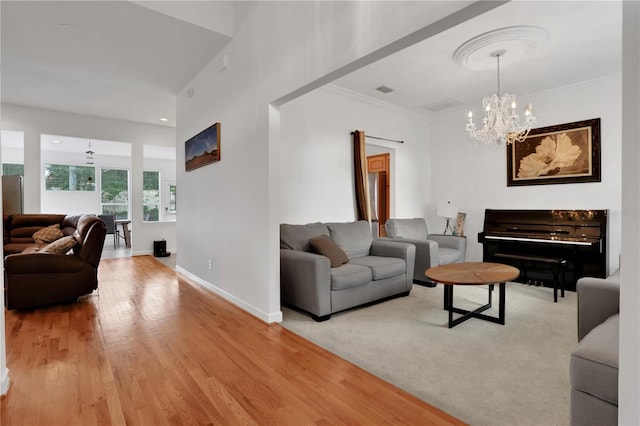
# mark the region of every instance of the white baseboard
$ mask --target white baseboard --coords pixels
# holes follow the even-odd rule
[[[9,371],[10,370],[6,369],[1,373],[0,382],[0,395],[6,395],[9,389],[10,383],[9,374],[8,376]]]
[[[282,312],[280,311],[268,313],[261,310],[239,299],[231,294],[200,278],[179,266],[176,266],[176,272],[207,290],[223,298],[256,317],[265,322],[271,324],[282,322]]]

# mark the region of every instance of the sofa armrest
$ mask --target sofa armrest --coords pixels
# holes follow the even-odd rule
[[[615,273],[605,279],[601,278],[585,277],[579,279],[576,284],[576,289],[578,301],[577,303],[578,311],[577,315],[578,323],[578,339],[579,341],[595,327],[603,322],[610,316],[619,312],[619,303],[620,281],[619,274]]]
[[[415,279],[421,281],[429,281],[424,274],[425,271],[431,267],[438,266],[439,262],[438,257],[438,245],[436,241],[421,239],[399,238],[380,238],[379,240],[383,241],[402,242],[411,244],[415,246],[415,252],[414,275]]]
[[[430,240],[436,241],[440,247],[444,247],[454,249],[464,253],[466,252],[467,238],[462,236],[448,235],[433,234],[429,234],[427,238]]]
[[[5,261],[5,270],[8,275],[27,274],[59,274],[79,272],[91,266],[75,255],[67,254],[45,253],[26,253],[24,254],[14,254],[6,256]]]
[[[280,249],[280,273],[281,295],[282,301],[318,316],[323,316],[331,314],[331,291],[330,262],[329,258],[318,254],[288,249]]]
[[[391,257],[395,257],[404,259],[406,263],[406,269],[407,285],[410,290],[413,280],[416,255],[416,248],[414,244],[407,243],[389,239],[385,240],[378,239],[373,241],[370,252],[370,254],[374,256]]]

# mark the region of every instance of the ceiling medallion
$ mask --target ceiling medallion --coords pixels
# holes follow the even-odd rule
[[[530,56],[549,38],[549,34],[545,29],[534,26],[513,26],[490,31],[475,37],[462,44],[455,52],[453,58],[459,64],[469,69],[476,70],[485,70],[495,68],[495,62],[491,56],[491,53],[501,49],[508,51],[509,55],[504,57],[501,62],[503,66],[517,62]]]

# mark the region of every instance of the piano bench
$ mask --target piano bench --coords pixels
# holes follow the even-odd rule
[[[516,261],[518,262],[520,269],[526,269],[523,265],[527,262],[537,265],[541,264],[550,267],[553,275],[554,303],[557,303],[557,299],[558,283],[560,283],[561,297],[564,297],[565,284],[564,286],[565,277],[564,274],[567,263],[566,259],[562,258],[545,257],[537,256],[502,253],[495,253],[491,256],[493,260],[497,260],[502,259]],[[560,281],[560,272],[562,272],[562,278]]]

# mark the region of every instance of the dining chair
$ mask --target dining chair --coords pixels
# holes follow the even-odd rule
[[[118,244],[119,247],[119,232],[116,227],[115,219],[115,215],[109,215],[99,214],[98,217],[105,223],[106,229],[106,234],[113,234],[114,238],[114,250]]]

